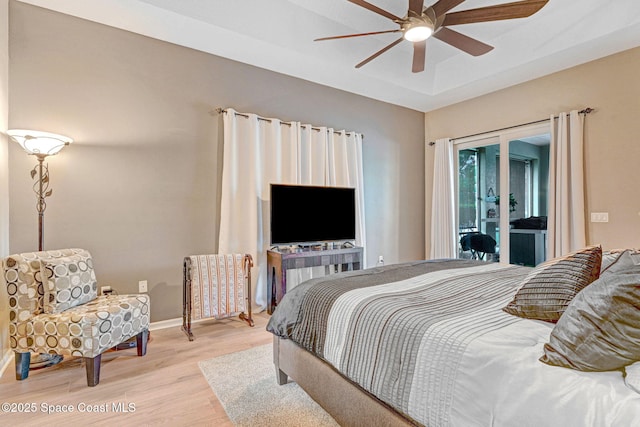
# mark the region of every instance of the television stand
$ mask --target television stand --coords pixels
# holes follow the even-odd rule
[[[287,291],[286,284],[286,274],[287,270],[311,267],[325,266],[325,274],[330,274],[330,266],[340,266],[340,271],[361,270],[363,261],[363,248],[354,246],[345,248],[321,249],[298,248],[294,249],[272,249],[267,251],[267,286],[268,292],[267,313],[272,314],[275,308]]]

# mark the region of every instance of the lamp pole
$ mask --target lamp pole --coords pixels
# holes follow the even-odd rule
[[[32,179],[37,174],[38,178],[33,187],[37,197],[37,202],[36,206],[38,214],[38,243],[39,251],[44,251],[44,213],[46,209],[46,202],[45,198],[50,196],[52,193],[52,189],[49,189],[49,177],[48,166],[44,164],[46,154],[36,154],[38,163],[31,172]]]

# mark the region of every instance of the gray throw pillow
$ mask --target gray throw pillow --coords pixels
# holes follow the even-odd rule
[[[640,295],[640,266],[633,266],[623,272],[605,275],[581,291],[573,300],[552,331],[549,342],[544,347],[544,354],[540,359],[543,363],[585,371],[604,371],[620,369],[640,360]]]
[[[525,278],[513,299],[503,310],[508,313],[525,318],[556,322],[562,315],[566,308],[577,293],[599,277],[602,257],[602,251],[600,246],[592,246],[555,258],[537,266]]]
[[[603,253],[603,257],[601,270],[600,275],[613,274],[633,268],[636,264],[633,258],[632,254],[632,250],[625,250],[615,253],[608,252],[607,254]]]

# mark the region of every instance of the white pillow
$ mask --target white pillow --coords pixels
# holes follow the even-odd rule
[[[634,364],[628,365],[623,369],[625,369],[625,373],[624,377],[625,383],[628,387],[637,392],[640,393],[640,362],[635,362]]]

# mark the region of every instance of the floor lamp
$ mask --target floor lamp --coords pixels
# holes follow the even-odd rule
[[[30,130],[14,129],[7,131],[7,134],[23,148],[28,154],[36,156],[38,163],[31,172],[31,177],[36,179],[33,188],[37,198],[37,202],[36,206],[38,214],[38,251],[44,251],[44,213],[46,209],[46,198],[52,194],[52,189],[49,188],[49,177],[48,166],[44,163],[45,157],[57,154],[65,145],[69,145],[73,140],[65,136],[52,133]],[[31,364],[30,369],[36,369],[54,365],[58,363],[62,360],[62,356],[46,354],[31,355]]]

